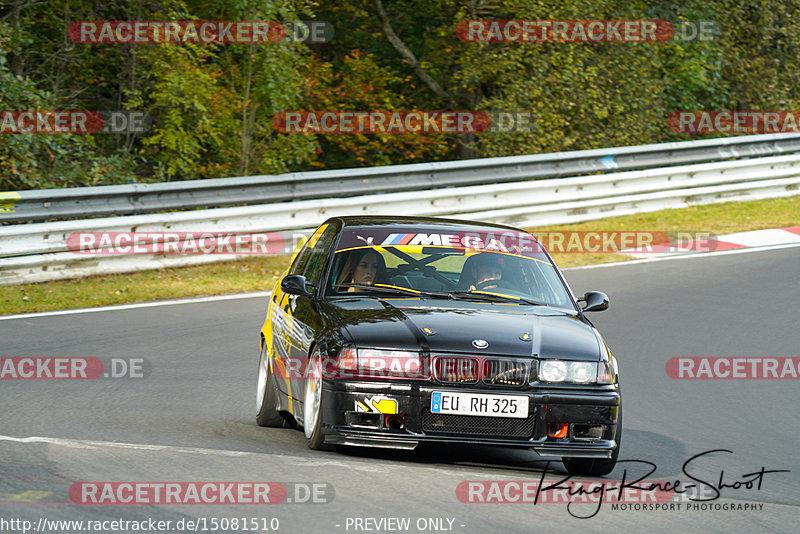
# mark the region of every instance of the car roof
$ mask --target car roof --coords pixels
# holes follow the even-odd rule
[[[510,226],[498,224],[476,221],[429,217],[395,216],[342,216],[335,218],[341,221],[345,229],[369,227],[404,228],[419,226],[431,229],[439,229],[453,231],[477,231],[510,230],[518,232],[526,231]]]

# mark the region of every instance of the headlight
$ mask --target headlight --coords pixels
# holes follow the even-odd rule
[[[614,375],[612,366],[608,361],[598,362],[569,361],[557,360],[545,360],[541,362],[539,370],[539,380],[543,382],[587,384],[612,384]]]
[[[593,362],[572,362],[569,367],[569,371],[568,380],[577,383],[588,383],[596,381],[597,373],[597,364]]]
[[[540,380],[547,382],[563,382],[567,378],[568,370],[566,363],[559,360],[545,360],[541,365],[539,374]]]

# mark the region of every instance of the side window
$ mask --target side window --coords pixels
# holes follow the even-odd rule
[[[337,231],[335,227],[327,227],[322,234],[309,250],[308,260],[304,267],[304,275],[307,281],[316,285],[319,285],[326,259],[334,242],[337,235]],[[312,245],[311,238],[308,245]]]
[[[290,275],[295,274],[302,274],[308,261],[310,254],[311,250],[307,243],[300,252],[299,252],[294,261],[289,272]]]
[[[289,274],[304,274],[307,265],[312,254],[314,248],[329,225],[325,224],[316,229],[314,233],[310,236],[292,264]]]

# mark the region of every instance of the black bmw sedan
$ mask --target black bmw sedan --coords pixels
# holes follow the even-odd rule
[[[304,430],[309,448],[320,449],[341,445],[412,449],[422,442],[470,443],[531,449],[545,459],[560,458],[570,474],[600,476],[610,473],[617,459],[621,437],[621,401],[616,359],[584,313],[608,308],[608,298],[601,292],[589,292],[577,300],[550,256],[531,233],[503,225],[433,218],[389,217],[335,217],[325,222],[295,251],[290,266],[273,291],[262,332],[256,407],[258,424],[265,426],[297,426]]]

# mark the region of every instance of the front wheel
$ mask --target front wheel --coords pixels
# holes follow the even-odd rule
[[[616,447],[612,453],[611,457],[607,459],[601,458],[562,458],[562,462],[570,475],[585,476],[593,476],[598,477],[610,474],[613,470],[617,462],[621,445],[622,429],[622,410],[620,405],[618,409],[617,426],[615,434]]]
[[[256,421],[258,425],[269,427],[282,427],[285,420],[278,410],[278,395],[268,359],[266,344],[263,345],[259,362],[258,383],[256,401]]]
[[[322,428],[322,416],[323,406],[321,360],[319,350],[315,349],[309,361],[308,371],[306,381],[303,409],[303,423],[307,444],[310,449],[317,450],[330,450],[330,447],[325,444],[324,434]]]

